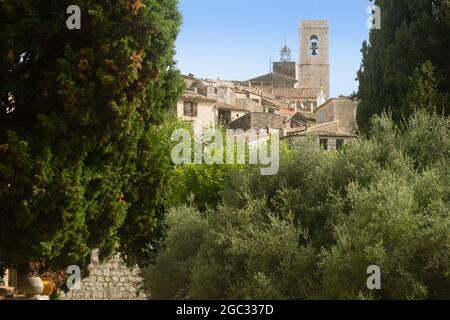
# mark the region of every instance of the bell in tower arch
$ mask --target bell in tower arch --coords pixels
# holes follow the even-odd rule
[[[319,53],[319,40],[317,36],[316,35],[312,35],[310,38],[310,55],[315,56],[317,56]]]

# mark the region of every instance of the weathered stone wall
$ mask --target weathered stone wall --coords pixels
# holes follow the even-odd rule
[[[357,101],[353,101],[348,98],[339,98],[335,99],[332,99],[315,111],[316,117],[316,121],[318,124],[322,123],[326,123],[336,121],[337,123],[337,132],[344,134],[355,134],[357,130],[356,117]]]
[[[282,76],[275,74],[273,76],[273,88],[277,89],[278,88],[294,88],[297,82],[295,79],[295,77],[293,78],[288,77],[283,75]]]
[[[319,138],[318,136],[318,143],[320,143],[320,139],[324,139],[327,140],[327,150],[330,151],[336,151],[337,149],[337,144],[338,140],[342,140],[343,144],[344,145],[349,143],[354,140],[353,138],[337,137],[324,136],[320,136]]]
[[[335,110],[334,105],[334,100],[329,100],[328,102],[315,111],[316,117],[316,123],[318,124],[327,123],[335,121],[335,117],[334,110]]]
[[[352,101],[349,99],[339,99],[335,101],[335,119],[338,123],[338,129],[340,133],[347,134],[355,134],[357,130],[356,116],[356,112],[358,103],[357,101]]]
[[[343,145],[345,145],[355,140],[353,139],[355,138],[343,137],[334,137],[322,135],[317,135],[317,145],[321,144],[320,143],[320,139],[326,139],[327,141],[327,150],[330,151],[336,151],[337,147],[336,147],[338,139],[343,141]],[[298,144],[301,140],[305,139],[305,136],[295,136],[288,138],[289,145],[294,146]]]
[[[284,129],[287,125],[285,117],[279,115],[268,113],[250,113],[238,119],[231,123],[230,122],[229,128],[234,130],[241,129],[245,131],[251,129]]]
[[[89,268],[90,276],[82,281],[80,290],[73,290],[64,295],[64,299],[71,300],[143,300],[147,297],[142,293],[138,292],[140,278],[138,269],[128,269],[125,265],[118,254],[111,260],[105,263],[100,264],[96,253],[94,251]]]
[[[236,94],[236,90],[229,87],[220,87],[208,86],[206,89],[207,93],[206,94],[207,97],[225,103],[238,107],[243,108],[247,111],[252,112],[264,112],[264,107],[260,103],[252,100],[253,99],[261,100],[260,96],[248,93]]]
[[[279,115],[267,113],[254,113],[252,114],[251,115],[251,128],[258,129],[264,129],[268,128],[271,129],[282,129],[286,127],[286,121],[285,117]]]
[[[245,131],[250,129],[251,125],[251,114],[248,114],[244,116],[237,119],[230,123],[228,128],[231,129],[236,130],[241,129]]]
[[[296,69],[296,64],[293,60],[288,62],[274,62],[273,65],[273,72],[276,73],[284,75],[295,79],[296,77],[296,72],[295,67]]]
[[[205,95],[209,98],[224,102],[229,102],[233,99],[236,98],[232,89],[228,87],[208,86],[206,88],[206,93]]]
[[[263,106],[258,103],[248,99],[236,99],[232,101],[231,104],[245,109],[246,110],[250,112],[263,112],[264,110],[264,106]]]
[[[299,76],[299,87],[312,88],[318,88],[322,86],[326,99],[330,99],[330,83],[329,76],[330,72],[329,61],[329,25],[327,20],[306,20],[301,22],[300,31],[300,53]],[[319,43],[319,48],[318,55],[314,56],[310,54],[310,42],[311,36],[317,36]]]

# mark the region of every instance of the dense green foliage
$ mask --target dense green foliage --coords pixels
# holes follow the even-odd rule
[[[153,241],[161,211],[163,185],[170,167],[170,131],[162,124],[164,111],[174,105],[181,91],[181,82],[178,72],[173,67],[174,42],[179,29],[180,19],[176,0],[80,0],[75,3],[81,8],[81,30],[69,30],[66,26],[66,9],[73,1],[57,0],[7,0],[0,3],[0,257],[9,265],[17,265],[31,261],[46,263],[47,268],[65,268],[70,264],[86,265],[92,248],[99,248],[105,257],[115,250],[120,239],[120,248],[130,262],[142,261],[146,244]]]
[[[375,4],[381,8],[381,30],[371,30],[369,43],[364,43],[362,48],[363,58],[361,69],[358,73],[359,89],[357,96],[360,101],[357,118],[360,129],[367,134],[370,129],[370,119],[372,115],[380,114],[384,111],[391,109],[394,120],[398,123],[410,115],[419,107],[424,107],[428,109],[436,109],[438,113],[450,114],[450,62],[448,58],[450,54],[450,43],[448,39],[450,32],[450,2],[446,0],[431,1],[427,0],[375,0]],[[428,101],[422,101],[420,94],[434,91]]]
[[[203,161],[202,164],[187,164],[175,166],[169,178],[167,189],[165,193],[165,207],[175,207],[186,204],[192,204],[203,212],[208,208],[215,209],[221,201],[223,192],[232,175],[239,173],[246,166],[237,163],[237,145],[234,146],[234,163],[227,163],[227,153],[226,138],[223,141],[223,146],[219,149],[214,149],[217,153],[223,156],[223,164],[208,164]],[[179,122],[175,125],[190,132],[192,138],[191,145],[193,151],[195,147],[195,139],[202,141],[204,153],[212,144],[216,148],[215,142],[207,138],[208,130],[200,134],[194,134],[194,130],[190,124],[187,125]],[[222,137],[226,137],[226,129],[219,129],[222,134]],[[246,149],[247,162],[248,161],[249,147],[247,144]],[[194,155],[192,154],[191,162],[194,162]]]
[[[144,278],[143,285],[152,298],[185,299],[316,299],[329,298],[352,299],[413,299],[450,298],[450,156],[450,120],[422,111],[412,116],[404,127],[398,128],[387,115],[373,119],[371,140],[363,138],[349,145],[341,153],[329,153],[321,151],[314,141],[305,139],[292,149],[283,151],[279,175],[265,177],[253,166],[234,176],[224,191],[222,204],[215,210],[199,211],[196,207],[182,206],[171,210],[167,217],[168,230],[167,237],[154,264],[142,272]],[[382,291],[369,291],[366,285],[369,265],[379,265],[382,271]]]
[[[165,196],[165,204],[169,207],[175,207],[184,204],[193,204],[202,211],[208,208],[215,208],[221,200],[221,194],[223,191],[225,183],[229,175],[236,168],[231,165],[212,165],[202,164],[200,165],[193,164],[189,165],[181,165],[174,168],[170,175],[167,192]]]

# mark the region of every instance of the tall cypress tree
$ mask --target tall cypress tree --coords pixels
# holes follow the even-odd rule
[[[13,266],[32,261],[45,263],[48,268],[59,269],[72,264],[87,265],[91,248],[99,248],[105,257],[111,254],[120,242],[128,258],[135,262],[142,253],[143,243],[151,241],[157,221],[159,204],[158,200],[170,160],[164,144],[158,142],[158,129],[165,109],[174,105],[181,90],[181,81],[178,72],[174,68],[174,44],[181,21],[176,0],[79,0],[75,3],[81,8],[81,29],[69,30],[65,24],[70,15],[65,12],[74,1],[62,0],[5,0],[0,3],[0,259]]]
[[[363,56],[362,66],[358,73],[359,89],[357,96],[360,101],[357,116],[358,123],[362,131],[368,133],[371,116],[390,109],[395,121],[399,122],[410,114],[413,108],[408,104],[412,103],[407,96],[411,97],[411,78],[418,69],[428,61],[432,66],[436,83],[436,89],[440,98],[438,102],[438,111],[450,114],[450,61],[448,57],[450,53],[450,44],[447,39],[450,32],[450,2],[445,0],[399,0],[395,1],[385,0],[375,0],[374,3],[380,7],[382,15],[381,30],[372,30],[370,34],[369,43],[364,43],[362,48]]]

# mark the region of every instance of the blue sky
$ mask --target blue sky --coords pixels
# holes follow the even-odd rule
[[[269,58],[279,61],[279,50],[284,44],[285,38],[288,45],[293,50],[292,55],[293,60],[298,61],[299,50],[298,37],[298,27],[301,20],[308,19],[329,19],[330,25],[331,94],[334,98],[339,95],[347,95],[357,89],[356,74],[361,62],[360,48],[363,40],[368,38],[368,31],[366,24],[368,17],[366,11],[369,4],[369,0],[286,0],[282,1],[266,0],[180,0],[179,6],[183,16],[183,25],[177,41],[177,53],[176,58],[178,66],[184,74],[194,73],[197,77],[232,80],[246,80],[269,72]]]

